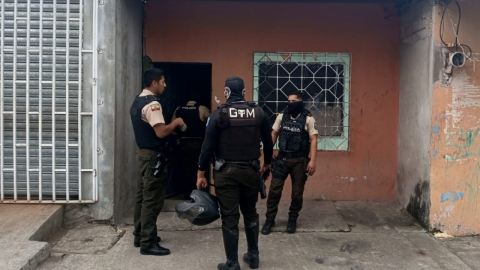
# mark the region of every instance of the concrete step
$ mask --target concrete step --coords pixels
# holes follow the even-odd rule
[[[17,243],[9,241],[8,242],[0,241],[0,250],[3,252],[0,252],[0,264],[2,269],[13,270],[29,270],[34,269],[41,263],[49,258],[51,251],[50,246],[47,242],[25,241],[21,241]]]
[[[33,269],[39,264],[49,258],[51,250],[49,243],[40,241],[46,241],[50,236],[61,228],[63,220],[64,205],[10,204],[0,204],[0,241],[0,264],[2,269],[11,270],[26,270]]]

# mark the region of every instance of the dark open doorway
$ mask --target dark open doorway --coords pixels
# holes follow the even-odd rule
[[[212,64],[208,63],[186,63],[164,62],[157,62],[153,64],[155,68],[159,68],[165,71],[165,76],[167,87],[161,98],[161,102],[166,123],[170,123],[177,107],[185,106],[190,101],[196,101],[197,105],[204,105],[207,109],[211,107],[212,84],[211,80],[212,76]],[[171,136],[168,140],[175,147],[170,168],[167,185],[166,198],[174,198],[183,199],[187,198],[195,187],[198,156],[203,139],[192,140],[178,136]]]

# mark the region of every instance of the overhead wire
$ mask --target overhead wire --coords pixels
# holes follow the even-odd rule
[[[455,36],[455,41],[454,43],[456,52],[459,48],[460,48],[468,59],[472,59],[473,53],[473,51],[469,45],[460,43],[459,34],[460,27],[462,16],[461,6],[457,0],[455,0],[455,3],[457,7],[458,11],[458,20],[456,25],[456,29],[449,10],[448,7],[454,0],[450,0],[450,1],[444,3],[444,6],[440,23],[439,31],[441,41],[444,45],[448,47],[450,45],[449,44],[445,42],[444,38],[445,28],[445,14],[448,13],[449,18],[452,25],[452,29]],[[469,54],[467,55],[464,49],[464,47],[468,49],[469,50]]]

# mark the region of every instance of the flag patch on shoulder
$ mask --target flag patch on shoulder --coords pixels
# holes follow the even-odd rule
[[[152,111],[156,111],[160,110],[160,104],[154,104],[156,105],[152,105],[150,106]]]

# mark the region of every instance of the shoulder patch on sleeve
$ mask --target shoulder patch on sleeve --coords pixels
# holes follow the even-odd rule
[[[156,111],[160,110],[160,104],[156,103],[158,104],[154,104],[150,105],[150,107],[152,111]]]

